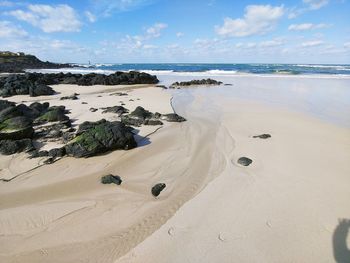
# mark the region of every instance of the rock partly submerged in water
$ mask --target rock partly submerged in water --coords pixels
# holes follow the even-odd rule
[[[179,82],[174,82],[176,83],[171,84],[170,88],[184,87],[189,86],[194,86],[211,85],[219,85],[224,84],[220,81],[219,81],[212,79],[208,78],[208,79],[195,80]]]
[[[160,193],[165,189],[166,185],[165,183],[159,183],[155,185],[154,185],[151,190],[152,195],[156,197],[159,196]]]
[[[108,174],[108,175],[103,176],[101,179],[101,183],[104,184],[110,184],[115,183],[113,184],[121,185],[122,181],[122,179],[117,175]]]
[[[117,121],[113,122],[110,122],[103,119],[103,120],[96,122],[88,122],[81,124],[78,131],[76,137],[65,146],[66,152],[68,156],[78,157],[88,157],[114,150],[121,149],[126,150],[134,148],[138,145],[137,144],[131,131],[131,128],[122,123]]]

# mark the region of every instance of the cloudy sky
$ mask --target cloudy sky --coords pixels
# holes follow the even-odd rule
[[[289,1],[257,0],[253,1],[215,0],[84,0],[78,1],[50,0],[6,1],[0,0],[0,50],[21,51],[37,55],[40,59],[61,62],[75,62],[86,63],[87,61],[104,63],[171,62],[262,63],[350,63],[350,0],[301,0]]]

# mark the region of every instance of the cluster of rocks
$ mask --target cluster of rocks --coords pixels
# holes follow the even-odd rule
[[[25,54],[21,52],[16,53],[6,51],[8,52],[0,52],[0,72],[13,73],[17,73],[24,72],[25,69],[43,69],[43,68],[47,69],[70,68],[74,66],[67,64],[60,64],[48,62],[48,61],[44,62],[40,60],[36,57],[32,55]]]
[[[162,119],[163,121],[174,122],[182,122],[187,120],[175,113],[165,114],[161,114],[157,112],[153,113],[147,110],[140,106],[138,106],[134,111],[129,114],[121,116],[121,121],[127,125],[135,126],[138,127],[142,125],[163,125]]]
[[[0,78],[0,96],[5,97],[16,95],[28,95],[32,96],[51,95],[55,93],[53,89],[47,85],[64,84],[73,84],[86,86],[97,85],[121,85],[144,84],[155,84],[159,82],[156,76],[141,72],[134,71],[124,72],[117,71],[115,73],[108,75],[92,73],[88,74],[56,73],[47,74],[37,73],[13,74],[14,75],[5,76]]]
[[[172,84],[171,84],[170,88],[174,88],[190,86],[208,85],[219,85],[223,84],[223,82],[208,78],[209,79],[195,80],[180,82],[176,82]]]

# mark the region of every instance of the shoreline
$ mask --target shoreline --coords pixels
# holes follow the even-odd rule
[[[147,85],[136,88],[115,86],[82,86],[60,85],[53,88],[61,94],[44,97],[13,96],[9,99],[19,102],[50,99],[52,105],[65,104],[71,111],[70,117],[80,123],[84,120],[96,120],[104,116],[115,119],[114,115],[87,112],[89,106],[99,107],[117,105],[122,97],[109,96],[110,92],[132,90],[124,101],[130,110],[139,104],[151,111],[166,113],[175,111],[189,120],[183,123],[166,123],[162,129],[141,127],[140,135],[152,134],[145,143],[130,151],[116,151],[86,159],[64,158],[25,174],[8,183],[0,182],[0,239],[4,245],[0,252],[0,258],[12,262],[24,260],[29,263],[48,262],[72,262],[82,260],[93,262],[199,262],[204,260],[226,262],[232,259],[242,262],[301,260],[314,261],[321,258],[332,261],[331,236],[339,218],[345,218],[350,212],[346,205],[350,197],[347,189],[350,155],[350,130],[308,115],[307,112],[296,112],[247,99],[237,100],[236,91],[211,88],[165,90]],[[124,182],[120,186],[99,184],[101,176],[108,173],[120,175]],[[150,192],[152,185],[160,182],[168,185],[158,198],[154,198]],[[254,162],[247,168],[237,164],[237,159],[242,156],[250,157]],[[74,92],[80,93],[78,101],[62,101],[58,99]],[[11,169],[21,169],[26,165],[21,158],[15,162],[10,156]],[[270,133],[272,137],[265,140],[251,137],[263,133]],[[90,102],[82,108],[83,100]]]

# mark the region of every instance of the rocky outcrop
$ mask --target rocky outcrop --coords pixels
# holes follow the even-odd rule
[[[29,73],[18,75],[12,75],[0,78],[0,96],[5,97],[16,95],[27,95],[34,96],[51,95],[55,93],[53,89],[47,85],[64,84],[74,84],[87,86],[96,85],[114,85],[149,84],[155,84],[159,82],[156,76],[141,72],[131,71],[129,72],[116,72],[113,74],[108,75],[92,73],[83,75],[79,74],[65,73],[67,74],[59,73],[46,74],[38,73]],[[77,99],[73,96],[68,99]]]
[[[4,155],[9,155],[25,151],[30,151],[34,149],[33,145],[32,144],[32,140],[30,139],[23,139],[19,140],[0,140],[0,153]]]
[[[122,106],[115,106],[111,107],[101,108],[103,109],[102,113],[114,113],[118,115],[119,116],[121,115],[130,112],[127,109]]]
[[[189,86],[209,85],[219,85],[224,84],[220,81],[217,81],[213,79],[207,78],[209,79],[195,80],[180,82],[176,82],[171,85],[170,88],[184,87]]]
[[[4,72],[15,73],[24,72],[25,69],[43,69],[41,68],[49,69],[68,68],[73,66],[69,64],[60,64],[48,62],[48,61],[44,62],[40,60],[36,57],[32,55],[28,55],[21,52],[17,53],[9,52],[0,52],[0,72]]]
[[[107,152],[113,150],[122,149],[126,150],[134,148],[138,145],[136,142],[130,128],[126,126],[122,123],[117,121],[115,122],[111,122],[104,120],[100,120],[102,121],[83,123],[79,128],[76,137],[65,146],[67,155],[75,157],[88,157]]]
[[[164,120],[170,122],[183,122],[187,120],[183,117],[178,115],[179,114],[173,113],[169,113],[171,114],[162,114],[160,118],[162,120]]]
[[[32,127],[32,121],[28,118],[24,116],[19,116],[11,118],[5,120],[0,123],[0,140],[19,140],[27,138],[32,138],[34,133],[34,129]]]

